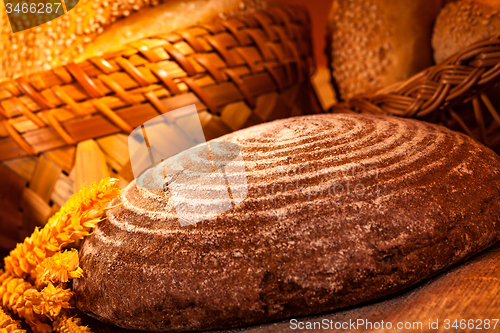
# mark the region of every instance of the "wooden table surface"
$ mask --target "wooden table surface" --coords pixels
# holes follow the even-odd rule
[[[483,328],[478,330],[479,320],[491,319],[500,319],[500,243],[497,244],[462,264],[427,281],[401,294],[376,302],[317,316],[297,319],[303,322],[332,322],[345,322],[361,320],[372,322],[372,329],[363,325],[353,329],[331,330],[345,332],[411,332],[487,332],[500,331],[500,321],[496,324],[496,329],[492,329],[496,322],[492,321],[490,329],[484,329],[484,322],[479,326]],[[289,319],[283,321],[224,332],[265,333],[295,332],[304,330],[293,329]],[[102,324],[86,316],[84,323],[89,325],[95,333],[107,333],[112,332],[129,333],[133,332]],[[395,329],[397,323],[422,323],[421,329]],[[474,328],[460,329],[460,319],[474,320]],[[429,319],[434,323],[438,320],[438,329],[429,330]],[[306,331],[310,332],[327,332],[328,330],[320,329],[316,325],[316,329]],[[393,329],[386,330],[387,322],[391,322]],[[456,318],[458,329],[452,327]],[[446,319],[450,320],[448,329],[446,329]],[[383,322],[384,329],[376,327]]]

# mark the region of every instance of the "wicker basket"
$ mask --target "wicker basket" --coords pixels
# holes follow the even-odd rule
[[[409,117],[440,124],[455,130],[464,132],[500,154],[500,112],[496,110],[500,104],[499,88],[500,74],[500,33],[472,45],[440,64],[427,69],[407,80],[387,87],[373,94],[362,95],[336,105],[330,110],[335,113],[350,112],[363,112],[377,114],[386,114],[404,117]]]
[[[321,111],[311,87],[309,79],[314,69],[310,32],[310,22],[307,12],[300,7],[284,6],[211,24],[203,24],[169,34],[147,38],[101,56],[34,75],[0,82],[0,113],[3,120],[0,129],[0,166],[1,183],[0,194],[0,247],[11,248],[38,225],[42,225],[84,182],[90,182],[108,175],[119,178],[123,187],[133,178],[127,145],[127,134],[146,121],[160,114],[191,104],[196,105],[205,135],[208,140],[245,127],[279,118]]]

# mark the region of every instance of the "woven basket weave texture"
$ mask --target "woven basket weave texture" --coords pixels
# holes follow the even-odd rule
[[[144,39],[103,55],[77,64],[73,63],[45,72],[0,82],[0,162],[0,174],[2,178],[0,221],[0,247],[11,247],[25,236],[30,234],[36,225],[42,225],[82,184],[108,175],[121,179],[120,186],[124,186],[133,179],[127,144],[127,134],[151,118],[187,105],[196,104],[205,137],[209,140],[239,129],[274,119],[321,111],[311,87],[309,79],[314,69],[310,31],[310,21],[307,13],[302,7],[284,6],[209,24],[202,24],[167,34]]]
[[[473,44],[440,64],[427,69],[407,80],[387,87],[375,93],[358,96],[333,107],[331,112],[363,112],[377,114],[386,114],[404,117],[409,117],[441,124],[455,130],[462,131],[500,154],[500,114],[497,109],[500,105],[498,83],[500,79],[500,34]]]

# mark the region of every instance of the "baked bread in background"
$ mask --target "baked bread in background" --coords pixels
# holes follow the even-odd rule
[[[500,31],[500,0],[460,0],[451,2],[445,5],[439,14],[436,21],[432,38],[432,44],[436,63],[439,63],[468,46],[480,40],[488,37]]]
[[[166,33],[202,22],[208,22],[213,19],[263,9],[269,1],[265,0],[103,0],[80,0],[77,6],[65,15],[39,26],[13,34],[8,19],[3,2],[0,0],[0,79],[29,74],[54,68],[72,61],[80,61],[120,47],[127,43],[149,36]]]
[[[404,80],[433,64],[431,45],[431,34],[435,19],[442,5],[442,0],[334,0],[328,19],[328,39],[327,46],[333,78],[342,99],[347,99],[355,95],[377,90],[398,81]]]
[[[80,263],[85,277],[73,281],[77,308],[102,321],[125,328],[158,331],[187,331],[226,328],[319,313],[368,301],[399,291],[454,265],[499,240],[500,157],[471,138],[436,125],[403,118],[362,114],[325,114],[279,120],[247,128],[218,138],[216,142],[236,144],[240,147],[248,188],[247,197],[239,204],[221,214],[182,228],[175,207],[195,205],[203,215],[208,202],[218,206],[229,191],[226,185],[215,185],[209,182],[178,192],[139,188],[134,180],[112,204],[116,205],[83,243],[80,252]],[[168,170],[202,170],[211,164],[209,155],[182,153],[167,160],[165,172],[161,164],[145,172],[145,187],[161,188],[171,174]],[[232,193],[242,193],[240,168],[231,167],[229,175]]]

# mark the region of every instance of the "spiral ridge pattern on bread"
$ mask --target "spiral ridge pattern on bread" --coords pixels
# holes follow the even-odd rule
[[[221,137],[217,141],[237,144],[241,150],[248,189],[247,197],[232,209],[210,219],[185,227],[180,227],[169,191],[138,188],[134,182],[124,190],[116,208],[109,211],[108,218],[83,245],[80,260],[86,276],[75,282],[79,308],[104,321],[128,328],[155,330],[194,330],[232,327],[322,312],[371,300],[399,291],[465,259],[497,241],[500,218],[500,159],[496,154],[465,136],[435,125],[417,121],[383,116],[341,114],[298,117],[255,126]],[[159,167],[151,172],[151,180],[167,181]],[[194,158],[189,162],[201,164],[208,162]],[[115,279],[106,279],[112,273]]]

